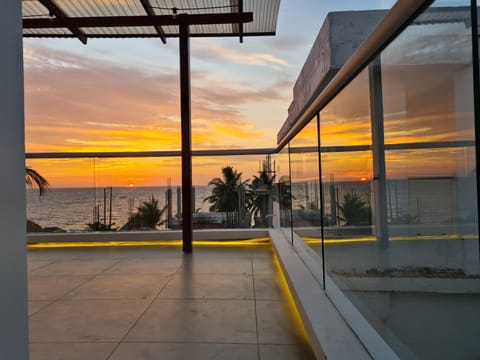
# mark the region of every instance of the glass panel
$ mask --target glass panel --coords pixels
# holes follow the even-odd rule
[[[382,236],[378,229],[370,236],[357,237],[329,238],[326,243],[327,271],[333,280],[400,358],[441,359],[474,359],[480,356],[477,334],[480,329],[476,314],[480,313],[480,296],[470,289],[479,287],[479,258],[476,190],[471,36],[468,2],[450,1],[439,1],[405,30],[381,55],[381,63],[385,135],[386,194],[376,193],[386,197],[387,209],[383,214],[372,206],[372,213],[378,218],[388,220],[388,236]],[[354,153],[329,153],[322,157],[326,176],[329,172],[335,174],[335,194],[339,175],[346,176],[352,172],[357,176],[355,161],[362,161],[362,151]],[[363,157],[373,159],[374,154],[369,152]],[[368,94],[368,85],[361,92]],[[333,170],[328,170],[333,162]]]
[[[174,190],[180,178],[180,158],[128,158],[90,159],[64,159],[28,160],[27,165],[39,172],[50,184],[45,194],[39,198],[37,188],[27,189],[27,217],[42,227],[44,231],[88,231],[173,229],[179,228],[175,201],[171,201],[173,209],[169,210],[167,192],[170,184]],[[134,225],[130,220],[140,209],[146,207],[159,215],[158,220],[151,219],[150,223],[138,220]]]
[[[274,206],[278,203],[278,215],[279,221],[278,226],[284,228],[290,228],[291,224],[291,189],[289,167],[289,161],[288,146],[285,146],[275,157],[277,167],[276,184],[276,193]],[[286,231],[283,233],[290,235],[290,231]]]
[[[39,196],[38,186],[27,187],[27,232],[53,232],[76,231],[86,231],[87,223],[92,222],[94,178],[93,168],[94,160],[90,159],[68,159],[26,160],[26,166],[34,170],[49,182],[45,195]]]
[[[342,241],[355,241],[367,237],[372,238],[373,211],[374,197],[372,189],[372,156],[370,148],[371,142],[371,127],[368,84],[368,71],[364,70],[323,109],[320,114],[320,130],[322,149],[322,175],[324,206],[324,225],[326,268],[331,272],[344,266],[345,255],[338,256],[342,248]],[[309,246],[320,252],[320,245],[311,242]]]
[[[318,137],[317,132],[317,120],[315,116],[291,141],[290,146],[291,174],[292,208],[293,218],[293,227],[296,234],[302,237],[320,238],[320,233],[321,220],[321,209],[319,189]]]
[[[95,163],[95,197],[96,209],[94,213],[98,217],[90,223],[94,230],[108,229],[124,231],[133,230],[154,230],[179,229],[181,225],[181,216],[178,212],[175,190],[181,192],[181,169],[180,158],[168,158],[115,158],[97,159]],[[112,209],[112,219],[110,219],[110,209]]]
[[[273,226],[273,201],[275,194],[273,183],[275,179],[275,161],[270,156],[260,155],[244,155],[240,156],[211,156],[197,157],[193,159],[193,168],[195,191],[195,201],[194,228],[243,228],[256,227],[261,228]]]

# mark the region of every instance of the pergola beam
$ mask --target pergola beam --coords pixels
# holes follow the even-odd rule
[[[243,23],[239,23],[238,26],[239,24],[240,42],[241,43],[243,43]],[[243,14],[243,0],[238,0],[239,2],[238,4],[239,8],[239,12],[238,10],[239,15]]]
[[[51,0],[39,0],[40,3],[47,8],[47,9],[51,15],[55,16],[56,19],[68,19],[68,17],[66,13],[60,8]],[[84,44],[87,44],[87,37],[85,33],[80,29],[78,27],[70,26],[66,26],[72,33],[76,37]],[[48,19],[49,21],[52,19]]]
[[[145,11],[148,15],[149,16],[156,16],[155,12],[153,10],[151,5],[150,0],[140,0],[141,3]],[[160,25],[156,25],[155,28],[163,44],[166,44],[166,37],[164,32]]]
[[[230,6],[232,9],[232,13],[234,8],[238,8],[237,9],[236,13],[241,14],[243,13],[243,0],[230,0]],[[243,23],[235,23],[237,24],[232,24],[233,28],[233,33],[234,33],[238,34],[240,43],[243,43]]]
[[[23,29],[67,28],[71,29],[78,28],[86,28],[93,27],[97,28],[106,27],[131,27],[154,26],[179,26],[178,16],[166,15],[156,15],[154,16],[119,16],[97,17],[76,17],[62,18],[58,17],[50,19],[40,18],[31,18],[23,19]],[[241,14],[235,13],[203,14],[188,15],[189,25],[203,25],[222,24],[243,23],[253,21],[253,12],[246,12]]]
[[[128,33],[120,34],[113,34],[93,33],[89,33],[88,36],[89,39],[106,38],[118,39],[133,38],[158,38],[159,35],[155,33],[145,34],[146,33],[138,34],[126,34]],[[191,33],[189,38],[197,38],[202,37],[202,38],[225,37],[239,37],[241,34],[237,32],[231,33],[217,32],[205,34],[201,33]],[[74,38],[75,36],[71,34],[58,34],[30,33],[24,33],[22,37],[29,38]],[[245,33],[244,31],[243,36],[244,37],[274,36],[276,32],[251,32]],[[166,34],[166,38],[175,38],[179,37],[179,34]]]

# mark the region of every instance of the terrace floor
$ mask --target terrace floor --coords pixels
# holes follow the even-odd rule
[[[68,360],[87,359],[91,360],[172,359],[284,360],[315,359],[312,352],[270,246],[248,246],[197,247],[192,255],[183,255],[180,247],[125,247],[58,249],[32,249],[28,251],[29,293],[30,360]]]

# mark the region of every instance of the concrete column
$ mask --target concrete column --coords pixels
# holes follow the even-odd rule
[[[21,1],[3,1],[0,13],[0,42],[2,49],[0,57],[0,168],[4,172],[0,179],[0,318],[0,359],[9,360],[28,360],[27,280],[26,273],[26,205],[25,182],[24,113],[23,65]]]
[[[384,133],[383,102],[381,68],[380,58],[376,58],[369,66],[369,78],[371,118],[372,144],[373,166],[373,181],[375,205],[374,209],[375,213],[375,228],[378,245],[383,248],[388,247],[388,232],[387,209],[387,193],[385,164]]]

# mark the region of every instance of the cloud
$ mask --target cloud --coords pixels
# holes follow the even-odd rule
[[[192,56],[204,60],[217,62],[226,60],[231,62],[249,65],[268,67],[276,70],[280,70],[292,67],[287,61],[272,54],[266,53],[247,53],[220,46],[208,42],[199,41],[192,51]]]
[[[180,115],[178,74],[175,68],[151,74],[127,65],[122,66],[98,59],[91,59],[63,51],[37,46],[28,46],[25,51],[25,89],[26,147],[28,152],[41,151],[129,151],[180,150]],[[202,149],[248,147],[253,145],[245,139],[254,137],[257,141],[256,146],[271,146],[268,131],[245,116],[250,103],[268,103],[282,100],[283,82],[262,88],[253,88],[245,84],[232,81],[227,84],[210,71],[195,72],[192,90],[192,119],[193,147]]]
[[[389,9],[390,8],[394,5],[395,1],[396,0],[380,0],[379,2],[380,8],[385,8]]]

